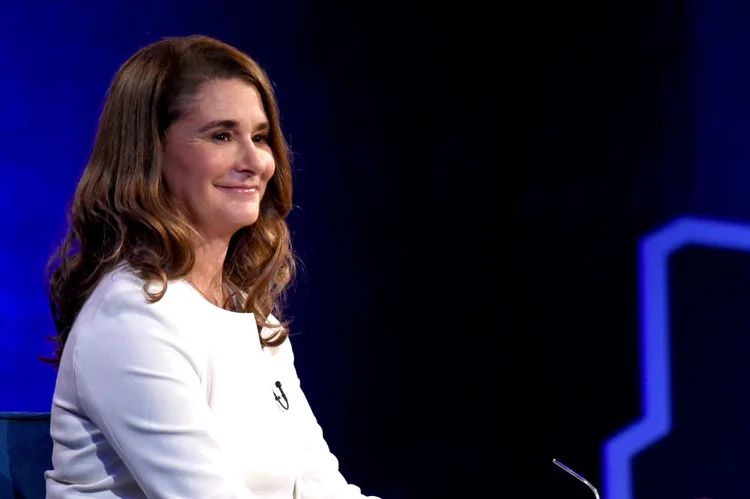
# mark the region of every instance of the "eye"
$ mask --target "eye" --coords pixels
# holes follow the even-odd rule
[[[268,141],[268,134],[264,133],[262,134],[258,134],[252,137],[253,142],[258,143],[264,143]]]
[[[214,135],[213,138],[216,140],[224,142],[229,141],[231,138],[231,134],[228,132],[221,132]]]

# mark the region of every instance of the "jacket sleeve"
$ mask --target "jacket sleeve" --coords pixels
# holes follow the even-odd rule
[[[374,496],[365,496],[357,486],[348,483],[340,472],[337,458],[331,452],[324,438],[322,430],[301,388],[299,379],[294,366],[294,357],[290,341],[288,340],[282,345],[283,355],[287,356],[287,366],[291,370],[289,377],[292,384],[289,395],[290,411],[294,413],[296,433],[303,448],[301,457],[302,467],[302,475],[299,485],[300,499],[379,499]]]
[[[143,302],[118,303],[116,314],[98,314],[81,329],[74,348],[73,367],[76,391],[85,414],[99,429],[134,477],[149,499],[191,498],[250,499],[254,497],[222,453],[216,427],[202,387],[198,368],[191,353],[196,351],[185,336]]]

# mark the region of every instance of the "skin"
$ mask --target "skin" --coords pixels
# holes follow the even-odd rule
[[[182,116],[168,128],[166,138],[163,173],[166,184],[171,193],[187,206],[195,233],[196,263],[187,279],[214,305],[224,304],[226,291],[222,281],[222,270],[230,239],[237,231],[256,222],[260,212],[260,202],[275,169],[273,152],[268,141],[268,119],[259,93],[254,86],[237,79],[210,81],[201,87],[196,95],[188,104]]]

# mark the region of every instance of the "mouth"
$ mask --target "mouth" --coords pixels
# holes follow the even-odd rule
[[[259,192],[259,186],[228,186],[218,185],[216,187],[222,190],[233,193],[244,194],[251,194]]]

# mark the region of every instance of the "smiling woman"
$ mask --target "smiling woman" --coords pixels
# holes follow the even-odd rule
[[[57,379],[51,414],[54,468],[47,473],[47,498],[99,497],[264,498],[360,498],[361,492],[342,477],[302,390],[294,365],[287,324],[281,321],[281,298],[295,270],[286,218],[291,208],[291,168],[269,79],[251,58],[228,45],[206,37],[165,39],[141,49],[122,66],[110,87],[90,161],[77,188],[70,216],[70,230],[50,265],[49,295],[57,330]]]

